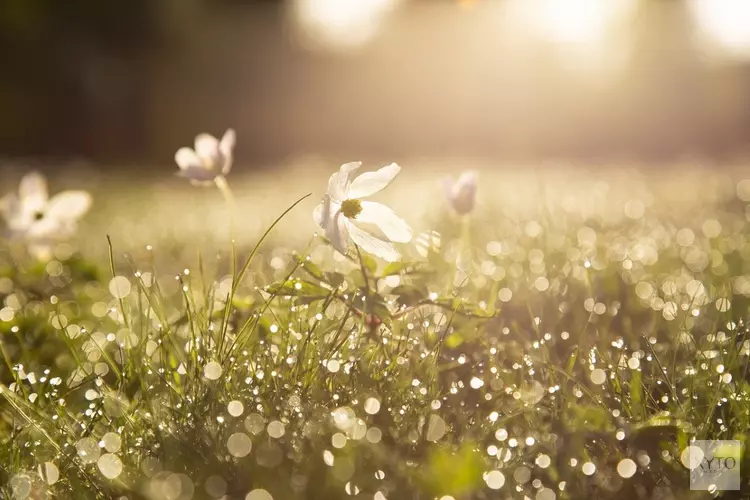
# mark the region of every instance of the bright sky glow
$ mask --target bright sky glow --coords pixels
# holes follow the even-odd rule
[[[695,21],[706,40],[727,53],[726,55],[750,57],[750,1],[746,0],[691,0],[690,7]]]

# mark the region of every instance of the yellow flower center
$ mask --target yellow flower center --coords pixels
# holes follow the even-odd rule
[[[362,210],[362,206],[360,201],[356,199],[347,199],[342,202],[341,209],[341,213],[346,217],[352,219],[356,218],[360,214]]]

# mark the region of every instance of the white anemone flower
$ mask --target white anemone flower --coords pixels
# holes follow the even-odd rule
[[[175,160],[180,169],[178,175],[188,178],[193,184],[204,185],[219,181],[230,172],[233,162],[233,150],[235,146],[236,138],[235,131],[230,128],[225,133],[220,141],[215,137],[207,133],[203,133],[196,136],[194,149],[183,147],[178,150],[175,155]]]
[[[477,187],[477,173],[473,171],[466,171],[461,174],[457,180],[445,179],[445,186],[446,196],[451,206],[456,213],[460,215],[465,215],[471,212],[475,206]]]
[[[54,242],[69,238],[75,233],[78,221],[90,208],[92,201],[91,194],[82,190],[69,190],[61,192],[49,199],[46,177],[37,172],[31,172],[21,179],[18,195],[11,193],[0,199],[0,211],[7,225],[11,238],[22,240],[27,243],[30,251],[41,259],[48,255]]]
[[[388,207],[379,203],[361,200],[384,189],[402,169],[397,164],[393,163],[374,172],[366,172],[351,180],[352,173],[361,166],[361,162],[351,162],[341,166],[339,171],[330,177],[327,191],[322,203],[315,208],[313,215],[316,222],[325,232],[335,249],[343,254],[347,252],[350,240],[364,250],[389,262],[400,260],[401,255],[392,243],[408,243],[412,237],[412,231],[408,224],[400,218]]]

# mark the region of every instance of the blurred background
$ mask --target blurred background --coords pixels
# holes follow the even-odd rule
[[[219,135],[232,126],[238,133],[237,163],[248,169],[264,169],[313,154],[344,161],[353,159],[456,158],[506,162],[548,160],[661,162],[699,157],[718,162],[747,154],[750,143],[750,1],[746,0],[243,0],[2,0],[0,9],[0,155],[6,164],[31,159],[49,164],[84,162],[101,172],[120,167],[152,169],[154,165],[173,165],[174,151],[204,131]]]

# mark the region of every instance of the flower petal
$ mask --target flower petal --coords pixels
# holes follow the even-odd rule
[[[453,178],[449,177],[444,177],[442,180],[442,185],[446,199],[452,202],[456,188],[456,184]]]
[[[175,160],[180,169],[187,169],[201,167],[201,161],[193,149],[187,147],[183,147],[178,150],[175,155]]]
[[[356,199],[372,195],[384,189],[395,177],[399,173],[401,169],[395,162],[374,172],[367,172],[359,176],[352,182],[348,192],[348,198],[354,198]]]
[[[233,161],[233,151],[236,141],[236,135],[234,129],[231,128],[226,131],[219,144],[219,150],[223,158],[224,163],[222,169],[222,173],[225,175],[229,173],[232,167]]]
[[[40,172],[30,172],[21,179],[19,190],[20,200],[23,210],[29,213],[34,213],[43,209],[48,200],[48,191],[46,178]]]
[[[457,181],[457,184],[462,187],[466,186],[470,188],[475,188],[478,180],[478,175],[476,171],[470,171],[465,171],[461,173]]]
[[[361,201],[362,211],[357,217],[355,221],[376,225],[385,235],[390,240],[394,242],[407,243],[411,240],[413,234],[411,229],[405,221],[396,215],[394,211],[382,204],[374,202]]]
[[[91,195],[85,191],[75,191],[74,190],[61,192],[51,198],[45,210],[43,219],[58,221],[62,223],[67,223],[74,222],[84,215],[90,208],[92,201]]]
[[[321,229],[325,229],[327,210],[324,203],[319,203],[321,204],[317,205],[313,211],[313,218],[315,222]]]
[[[219,144],[218,148],[223,154],[227,156],[231,156],[236,143],[236,134],[233,128],[229,128],[225,133],[222,138]]]
[[[334,201],[341,202],[349,197],[348,193],[350,184],[349,180],[351,173],[361,166],[362,162],[349,162],[341,166],[339,172],[332,174],[329,180],[327,193]]]
[[[27,228],[21,235],[25,240],[36,243],[47,243],[69,237],[75,232],[75,222],[62,220],[52,217],[46,216],[39,220],[32,221]]]
[[[454,210],[460,215],[465,215],[473,210],[475,203],[477,188],[477,174],[473,171],[468,171],[462,173],[453,186],[448,198]]]
[[[313,217],[315,221],[323,230],[327,230],[328,226],[331,224],[334,217],[341,207],[339,203],[334,202],[327,193],[323,198],[322,202],[313,210]]]
[[[350,239],[348,220],[340,212],[336,212],[329,224],[326,234],[332,245],[336,250],[345,255],[347,253],[349,245],[349,237]]]
[[[13,221],[17,219],[21,210],[20,202],[18,196],[13,193],[8,193],[0,199],[0,213],[8,225],[11,225]]]
[[[389,262],[394,262],[400,260],[401,256],[394,246],[390,243],[377,238],[360,228],[355,223],[346,218],[345,223],[349,231],[350,238],[360,247],[368,252]]]
[[[204,161],[207,160],[212,160],[216,158],[219,152],[219,141],[213,136],[206,133],[202,133],[195,137],[195,152],[200,159]]]

